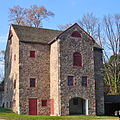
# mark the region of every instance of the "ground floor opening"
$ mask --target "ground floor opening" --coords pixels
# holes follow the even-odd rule
[[[84,99],[77,97],[75,97],[69,100],[69,114],[72,115],[87,115],[88,113],[88,100],[84,100]]]

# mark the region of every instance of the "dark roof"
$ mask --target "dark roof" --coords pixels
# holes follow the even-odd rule
[[[120,95],[105,95],[104,98],[105,103],[120,103]]]
[[[62,31],[47,29],[41,28],[31,27],[27,26],[15,25],[12,24],[13,27],[17,35],[21,42],[22,41],[33,42],[37,42],[48,43],[49,42],[59,35]]]
[[[40,28],[25,26],[12,24],[13,27],[17,35],[21,42],[31,42],[38,43],[47,44],[51,41],[58,37],[58,36],[64,32],[65,31],[54,30],[50,29]],[[96,43],[94,43],[94,47],[97,48],[101,49],[101,47]],[[91,38],[93,39],[92,36]],[[74,25],[76,25],[75,23]]]

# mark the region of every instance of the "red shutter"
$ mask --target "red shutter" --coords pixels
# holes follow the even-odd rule
[[[82,66],[82,57],[80,53],[77,52],[73,54],[73,65],[76,66]]]
[[[16,61],[16,54],[14,54],[14,61]]]
[[[33,98],[34,99],[29,99],[29,115],[37,115],[37,99]]]
[[[54,115],[54,99],[50,99],[51,112],[51,115]]]

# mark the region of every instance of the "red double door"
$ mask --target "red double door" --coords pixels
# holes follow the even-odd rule
[[[33,98],[31,99],[29,99],[29,115],[37,115],[37,99]]]

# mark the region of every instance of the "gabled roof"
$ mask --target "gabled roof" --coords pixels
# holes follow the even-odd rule
[[[75,24],[70,27],[64,31],[54,30],[50,29],[40,28],[25,26],[12,24],[11,26],[13,27],[18,37],[21,42],[31,42],[38,43],[47,44],[52,43],[61,35],[65,33],[63,32],[65,32],[71,28],[76,25],[86,34],[87,34],[88,37],[93,40],[95,45],[93,46],[96,48],[102,49],[101,48],[88,33],[83,30],[76,22]]]
[[[38,42],[47,43],[52,40],[59,35],[62,31],[47,29],[42,28],[30,27],[26,26],[16,25],[12,24],[13,27],[20,41],[31,42]]]
[[[78,26],[83,32],[84,33],[91,39],[94,41],[95,40],[91,37],[93,36],[91,36],[82,28],[76,23],[74,24],[70,27],[61,33],[58,37],[68,30],[72,28],[74,26]]]

